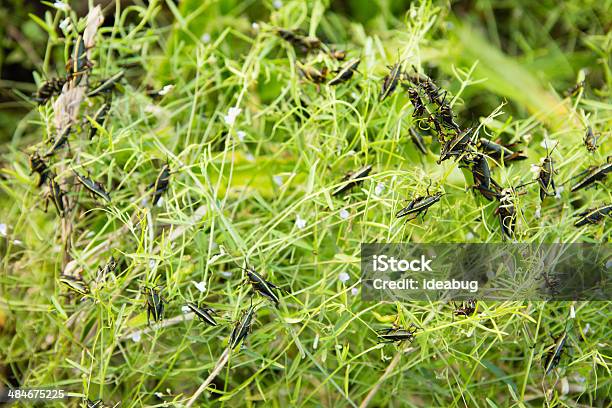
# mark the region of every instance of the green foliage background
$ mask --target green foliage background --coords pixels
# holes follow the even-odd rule
[[[380,82],[398,58],[425,71],[453,96],[454,109],[462,126],[483,124],[481,136],[521,143],[529,161],[494,168],[495,178],[505,187],[532,180],[531,166],[546,154],[543,139],[560,141],[554,153],[558,184],[576,178],[586,167],[603,163],[610,153],[612,17],[610,1],[473,1],[445,3],[389,1],[283,1],[278,8],[270,1],[155,1],[114,2],[105,8],[106,24],[99,30],[92,75],[102,78],[123,69],[127,71],[103,129],[93,141],[87,140],[88,121],[101,102],[94,100],[82,107],[82,125],[52,163],[75,208],[68,221],[72,226],[69,254],[64,254],[64,224],[53,211],[41,212],[43,192],[29,173],[26,154],[54,137],[51,105],[34,106],[27,97],[37,86],[14,70],[34,70],[35,81],[62,74],[74,33],[62,33],[59,24],[66,16],[45,4],[0,7],[1,31],[13,25],[26,42],[2,36],[2,169],[0,175],[0,222],[6,225],[0,283],[0,380],[8,386],[63,388],[110,406],[182,406],[209,374],[224,351],[232,325],[250,303],[250,290],[236,264],[248,260],[264,277],[288,290],[278,310],[255,295],[259,307],[253,332],[198,401],[204,406],[358,406],[371,397],[371,406],[539,406],[545,404],[607,406],[610,402],[610,303],[480,302],[477,316],[453,319],[451,305],[439,303],[373,304],[359,299],[359,243],[364,242],[501,242],[495,205],[468,191],[473,180],[451,160],[438,165],[436,143],[426,157],[415,150],[408,137],[413,111],[403,91],[379,104]],[[516,200],[519,214],[516,240],[523,242],[610,242],[610,221],[580,229],[573,226],[577,212],[610,202],[610,189],[602,182],[598,187],[570,195],[568,183],[558,197],[540,204],[535,184]],[[305,59],[271,31],[271,27],[301,28],[362,59],[358,74],[346,85],[317,87],[300,78],[295,65]],[[405,199],[424,193],[430,181],[447,195],[422,218],[406,223],[393,217]],[[543,375],[542,362],[551,337],[563,332],[571,305],[577,314],[571,321],[571,349],[552,376]],[[147,329],[142,284],[160,283],[167,301],[165,328]],[[378,345],[374,331],[398,319],[405,326],[413,322],[422,328],[412,345]],[[70,298],[58,282],[67,262],[93,286],[87,301]],[[194,299],[216,308],[221,324],[211,329],[194,320],[181,321],[183,304]],[[103,205],[75,186],[71,168],[88,173],[112,193],[112,205]],[[367,164],[375,168],[366,181],[344,198],[330,197],[344,173]],[[150,207],[150,186],[166,159],[175,172],[161,206]],[[96,272],[112,255],[120,261],[116,277],[100,284]],[[600,134],[600,149],[590,154],[581,143],[587,123]],[[563,92],[585,76],[587,86],[578,96],[564,99]],[[172,84],[169,94],[155,100],[147,92]],[[235,105],[242,109],[233,125],[223,119]],[[308,57],[333,69],[338,64],[325,56]],[[308,117],[300,108],[300,99],[307,100]],[[206,291],[200,292],[193,282],[206,282]],[[74,3],[74,18],[85,16]],[[144,329],[137,342],[132,335]]]

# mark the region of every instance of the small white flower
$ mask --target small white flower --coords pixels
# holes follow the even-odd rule
[[[353,156],[356,155],[356,152],[353,150],[351,150],[347,152],[348,157],[349,156]]]
[[[201,37],[201,41],[205,44],[209,43],[211,39],[211,38],[210,34],[206,33],[204,33]]]
[[[149,265],[150,269],[155,269],[157,265],[157,260],[152,259],[149,261]]]
[[[159,398],[161,399],[164,395],[163,393],[159,392],[155,392],[154,395]]]
[[[191,309],[188,306],[184,305],[181,309],[183,313],[189,313]]]
[[[536,164],[531,164],[530,171],[531,172],[535,174],[539,174],[540,170],[540,166]]]
[[[13,244],[17,245],[21,245],[23,242],[19,240],[15,239],[14,241],[13,239]]]
[[[206,291],[206,282],[204,281],[198,282],[192,281],[192,282],[197,289],[202,293]]]
[[[349,213],[346,209],[344,209],[344,208],[340,210],[339,215],[342,219],[348,219],[350,214]]]
[[[590,328],[590,323],[587,323],[584,328],[583,330],[583,334],[585,335],[589,332]]]
[[[474,234],[472,232],[468,232],[466,235],[466,239],[469,240],[473,240],[474,238]]]
[[[59,27],[64,33],[68,33],[70,32],[72,27],[70,23],[71,23],[70,18],[67,17],[60,22]]]
[[[306,226],[307,222],[298,215],[297,215],[296,219],[295,224],[298,229],[304,229]]]
[[[282,186],[283,182],[282,176],[278,175],[274,175],[273,178],[274,183],[278,186]]]
[[[346,283],[350,278],[349,274],[345,272],[341,272],[338,276],[338,278],[342,283]]]
[[[341,350],[343,349],[343,345],[339,344],[338,343],[335,347],[337,348],[335,349]]]
[[[237,117],[241,112],[241,109],[237,107],[232,107],[228,110],[228,114],[224,116],[225,123],[231,126],[234,124]]]
[[[351,290],[351,294],[355,296],[358,295],[359,291],[357,287],[353,287]]]
[[[564,186],[559,186],[556,190],[555,198],[557,199],[561,199],[561,194],[564,190]]]
[[[131,339],[135,342],[140,342],[141,338],[141,334],[139,330],[131,335]]]
[[[1,223],[0,226],[0,235],[2,236],[6,236],[7,234],[7,225],[3,223]]]
[[[358,99],[359,97],[359,95],[357,93],[353,92],[351,92],[351,97],[354,99]]]
[[[157,205],[156,203],[157,207],[162,207],[164,203],[164,198],[162,197],[161,196],[158,200]]]
[[[260,26],[259,25],[257,22],[253,22],[252,25],[251,24],[253,30],[258,31],[259,31]]]
[[[171,84],[167,85],[166,85],[159,91],[158,92],[159,95],[163,96],[167,94],[174,89],[175,85]]]
[[[385,189],[385,185],[384,184],[379,182],[376,186],[374,191],[375,195],[380,196],[384,190]]]
[[[250,153],[247,153],[245,157],[247,161],[252,162],[256,161],[255,160],[255,158],[252,153],[248,152]]]
[[[63,2],[58,0],[52,6],[58,10],[66,12],[70,10],[71,9],[69,4]]]
[[[230,271],[223,271],[222,270],[221,275],[227,278],[230,278],[232,276],[232,272]]]
[[[275,0],[273,3],[274,8],[279,9],[283,6],[283,2],[280,0]]]
[[[244,141],[246,134],[245,132],[240,130],[241,131],[237,131],[237,136],[241,142]]]
[[[146,197],[144,197],[141,201],[140,203],[143,207],[147,206],[148,202],[148,198]]]
[[[576,315],[576,313],[575,309],[573,305],[571,305],[570,308],[570,317],[571,319],[575,319]]]
[[[541,218],[541,207],[538,206],[536,209],[535,214],[534,213],[535,218]]]

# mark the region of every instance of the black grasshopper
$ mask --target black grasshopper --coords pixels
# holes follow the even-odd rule
[[[97,84],[95,88],[87,93],[87,97],[94,97],[106,93],[112,92],[115,88],[117,84],[123,76],[125,72],[122,70],[108,78],[101,81]]]
[[[468,317],[474,314],[476,310],[477,305],[477,301],[474,299],[468,299],[466,302],[462,302],[459,306],[453,302],[453,308],[454,306],[453,315],[456,316],[464,316]]]
[[[37,152],[33,152],[29,157],[29,162],[31,171],[30,174],[38,173],[39,177],[38,184],[37,182],[37,187],[41,186],[47,181],[48,177],[53,176],[51,171],[44,160]]]
[[[486,156],[477,154],[474,158],[461,160],[466,164],[467,164],[472,174],[475,184],[473,188],[481,193],[482,196],[491,201],[500,197],[501,187],[491,176],[490,168],[487,161]]]
[[[54,78],[45,82],[38,88],[37,92],[33,96],[34,101],[41,105],[45,103],[52,97],[60,94],[66,81],[65,79],[61,78]]]
[[[472,143],[472,128],[469,128],[457,133],[450,139],[444,142],[442,145],[440,153],[440,157],[437,162],[439,164],[452,156],[458,157],[462,154],[467,152]]]
[[[432,195],[429,192],[429,187],[426,196],[420,196],[410,201],[407,206],[403,208],[396,213],[396,218],[400,218],[408,215],[413,213],[413,216],[407,220],[415,219],[421,213],[425,216],[429,208],[440,200],[444,193],[439,192]]]
[[[153,189],[153,197],[152,204],[156,205],[159,200],[164,193],[169,187],[169,182],[171,173],[170,168],[167,162],[162,168],[157,177],[155,182],[150,185],[148,189]]]
[[[320,70],[312,66],[306,66],[299,63],[298,68],[302,76],[311,82],[317,85],[325,82],[327,77],[327,67],[324,67]]]
[[[78,182],[82,185],[93,195],[101,198],[110,203],[111,199],[109,193],[105,191],[105,190],[102,184],[80,174],[74,170],[72,171],[76,177]]]
[[[56,151],[68,143],[69,136],[71,132],[71,127],[67,126],[58,137],[54,138],[52,145],[49,149],[44,155],[45,158],[52,156]]]
[[[308,109],[309,107],[309,103],[301,96],[300,95],[299,100],[299,101],[292,110],[293,110],[293,114],[295,118],[298,123],[303,123],[304,119],[309,119],[310,117],[310,113]]]
[[[435,84],[431,78],[426,78],[425,81],[419,82],[423,90],[427,95],[430,101],[430,103],[438,105],[440,108],[444,103],[444,98],[441,96],[442,92]],[[444,91],[444,97],[447,95]]]
[[[565,345],[567,341],[568,335],[567,331],[565,331],[559,336],[554,339],[554,343],[549,348],[544,361],[545,376],[551,373],[553,369],[559,365]]]
[[[82,403],[84,403],[86,408],[105,408],[105,406],[102,400],[98,400],[94,401],[87,399]]]
[[[607,174],[612,170],[612,162],[610,161],[611,155],[608,159],[608,162],[600,166],[593,166],[589,167],[586,171],[580,174],[588,173],[581,180],[574,184],[571,188],[571,192],[575,192],[581,189],[588,187],[598,181],[606,180]]]
[[[412,116],[415,117],[420,117],[424,116],[425,112],[425,106],[421,98],[417,89],[413,87],[407,87],[408,97],[410,101],[414,108]]]
[[[442,105],[443,101],[441,97],[441,90],[436,85],[431,78],[425,75],[418,73],[416,67],[412,66],[414,73],[409,75],[407,73],[405,76],[410,82],[422,89],[429,99],[431,103],[440,106]]]
[[[508,147],[492,141],[485,138],[480,138],[478,146],[481,150],[492,158],[496,160],[500,160],[504,162],[508,162],[516,160],[523,160],[528,158],[524,155],[522,151],[511,151]]]
[[[591,126],[588,126],[586,130],[585,135],[583,141],[586,148],[589,152],[593,152],[597,150],[598,146],[597,144],[598,140],[598,139],[595,135]]]
[[[422,154],[427,155],[428,151],[425,145],[425,142],[421,134],[415,129],[411,127],[409,130],[411,140],[417,148]]]
[[[277,29],[276,31],[279,36],[283,39],[299,49],[302,53],[307,53],[311,51],[317,50],[321,48],[321,40],[316,37],[308,36],[304,35],[301,31],[297,30]]]
[[[105,265],[101,266],[98,267],[98,276],[97,280],[100,281],[104,281],[108,275],[113,274],[116,269],[118,265],[118,263],[114,257],[113,255]]]
[[[584,226],[588,224],[596,224],[600,222],[605,216],[610,216],[612,209],[612,204],[608,204],[597,208],[590,208],[585,211],[578,214],[579,219],[575,223],[575,227],[580,227]]]
[[[368,165],[354,172],[349,172],[344,178],[345,183],[332,192],[332,196],[336,196],[349,190],[358,184],[364,181],[362,179],[368,176],[372,169],[372,165]]]
[[[496,212],[499,218],[499,222],[503,237],[512,238],[514,235],[517,215],[514,200],[515,191],[511,188],[507,188],[502,190],[499,196],[499,204]]]
[[[66,65],[66,70],[68,74],[68,79],[73,80],[78,84],[84,73],[91,69],[93,65],[91,61],[88,60],[87,55],[88,50],[84,42],[83,36],[79,35],[75,42],[71,56]]]
[[[213,326],[217,325],[216,321],[212,315],[215,314],[214,310],[211,308],[197,304],[189,301],[186,305],[195,315],[197,317],[202,321],[207,324]]]
[[[560,293],[558,289],[561,282],[561,280],[556,276],[547,271],[543,271],[540,275],[536,277],[536,280],[542,280],[544,283],[544,288],[549,294],[553,295],[557,295]]]
[[[330,51],[329,49],[329,55],[333,58],[339,61],[344,61],[347,55],[346,51],[344,50],[331,49]]]
[[[487,161],[486,156],[480,154],[476,154],[472,157],[468,158],[466,157],[462,159],[463,165],[467,165],[471,172],[473,176],[474,182],[476,187],[481,187],[485,190],[489,190],[491,186],[491,182],[492,180],[491,175],[490,168]]]
[[[270,282],[266,280],[256,272],[254,268],[248,266],[243,270],[246,272],[248,281],[252,286],[254,290],[274,303],[276,307],[278,307],[280,300],[278,296],[275,292],[275,290],[280,290],[280,288]]]
[[[255,308],[252,304],[249,308],[243,315],[240,321],[236,323],[230,335],[229,341],[229,345],[232,350],[237,346],[247,337],[251,330],[254,316],[255,314]]]
[[[84,298],[90,293],[90,289],[86,282],[79,278],[67,275],[60,275],[60,283],[68,289]]]
[[[479,184],[473,186],[474,189],[481,193],[481,195],[487,199],[487,200],[492,201],[495,199],[500,199],[501,195],[502,188],[495,180],[491,178],[491,183],[489,189]]]
[[[556,190],[553,177],[556,172],[554,168],[553,160],[549,153],[543,160],[539,171],[538,177],[539,189],[539,195],[542,202],[548,196],[553,196],[556,194]],[[552,189],[552,192],[549,190]]]
[[[66,213],[65,192],[61,188],[59,184],[55,179],[55,177],[48,177],[48,184],[49,190],[46,195],[45,200],[45,204],[44,211],[47,211],[49,201],[52,201],[56,209],[59,216],[63,218]]]
[[[443,126],[447,128],[455,131],[460,133],[460,126],[454,121],[454,117],[451,105],[445,102],[446,98],[446,92],[443,98],[439,107],[438,117]]]
[[[431,113],[429,114],[428,115],[427,120],[435,129],[438,135],[438,139],[441,141],[443,140],[445,135],[444,134],[441,123],[437,116],[437,115]]]
[[[147,318],[147,324],[150,325],[150,318],[153,317],[153,322],[158,322],[162,320],[165,306],[163,305],[168,303],[161,295],[157,285],[156,287],[146,287],[142,289],[142,293],[146,296]]]
[[[379,101],[381,102],[393,93],[396,89],[402,75],[402,65],[398,62],[390,68],[390,72],[386,75],[383,81],[381,92],[379,96]]]
[[[409,72],[404,73],[404,78],[414,85],[419,87],[422,88],[422,84],[429,80],[429,77],[423,74],[420,74],[417,69],[413,64],[411,69],[415,72],[411,73],[407,73]]]
[[[102,127],[105,121],[107,114],[111,107],[110,98],[105,100],[104,104],[96,111],[92,119],[96,124]],[[97,133],[98,129],[93,123],[91,123],[88,136],[90,140],[94,138]]]
[[[358,58],[354,58],[342,66],[336,73],[335,77],[329,81],[329,85],[333,86],[347,81],[352,78],[353,75],[359,65],[361,60]]]
[[[573,86],[565,91],[564,94],[567,97],[575,96],[584,86],[585,84],[585,80],[583,80],[578,82]]]
[[[389,343],[402,342],[406,341],[411,342],[414,340],[416,331],[418,330],[418,327],[412,323],[407,329],[402,328],[395,324],[390,328],[382,329],[377,331],[377,336],[380,343]]]

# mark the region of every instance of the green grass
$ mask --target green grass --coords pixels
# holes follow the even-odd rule
[[[97,99],[83,104],[69,147],[52,158],[53,167],[74,208],[63,222],[52,209],[42,212],[43,192],[29,173],[26,152],[47,149],[44,141],[54,136],[52,104],[34,107],[19,123],[10,143],[4,144],[0,182],[0,222],[6,224],[0,284],[0,381],[32,388],[46,386],[124,406],[184,406],[216,366],[221,369],[195,405],[358,406],[369,401],[371,406],[605,406],[610,403],[610,304],[606,302],[478,302],[478,315],[453,319],[451,305],[438,302],[378,303],[361,301],[359,255],[361,242],[502,242],[495,205],[468,190],[473,181],[452,159],[437,165],[438,146],[428,139],[429,155],[423,156],[411,144],[412,108],[404,91],[378,103],[381,81],[397,58],[430,74],[451,96],[459,124],[479,127],[479,135],[519,143],[530,159],[493,169],[494,176],[505,188],[533,180],[530,167],[544,157],[543,138],[561,142],[553,152],[557,184],[573,179],[587,166],[603,163],[610,154],[612,119],[610,55],[612,39],[597,5],[578,7],[581,2],[536,6],[528,2],[478,2],[471,11],[423,2],[410,7],[394,2],[351,2],[341,3],[285,1],[279,10],[269,2],[168,1],[105,9],[106,16],[115,15],[114,24],[100,28],[93,54],[93,78],[106,77],[124,68],[126,73],[103,128],[92,141],[87,140],[88,120],[101,104]],[[569,182],[559,196],[540,204],[536,184],[526,187],[527,194],[517,197],[517,242],[610,242],[610,220],[580,230],[573,226],[577,212],[612,201],[606,184],[570,195]],[[300,77],[295,64],[306,59],[271,31],[272,27],[300,28],[326,38],[363,61],[352,80],[335,88],[310,84]],[[259,295],[252,299],[259,307],[252,334],[222,367],[218,365],[234,323],[250,304],[250,290],[239,267],[246,260],[270,281],[287,290],[277,310]],[[38,77],[61,74],[75,34],[64,38],[58,26],[66,15],[53,9],[36,21],[50,36]],[[424,193],[429,184],[447,194],[423,217],[407,223],[394,217],[405,200]],[[139,290],[143,284],[160,283],[168,303],[162,327],[146,327],[145,298]],[[570,349],[552,375],[542,373],[545,350],[563,330],[572,306]],[[421,327],[413,344],[378,345],[375,331],[397,319],[405,326],[414,323]],[[66,297],[58,279],[67,268],[93,284],[87,301]],[[212,328],[181,315],[184,302],[203,301],[218,311],[219,326]],[[108,207],[74,185],[73,168],[99,181],[112,195]],[[345,173],[368,164],[374,168],[363,184],[343,197],[330,196]],[[166,159],[174,172],[161,206],[150,206],[152,184]],[[97,269],[113,256],[120,262],[115,278],[96,284]],[[600,134],[600,148],[589,154],[581,142],[587,122]],[[587,88],[576,97],[564,98],[563,91],[575,83],[581,70],[587,73]],[[175,87],[157,101],[147,95],[147,86],[158,91],[167,84]],[[335,68],[339,63],[316,53],[307,59]],[[232,106],[242,109],[232,125],[223,120]],[[308,102],[308,117],[300,113],[300,97]],[[193,282],[207,282],[202,294]]]

